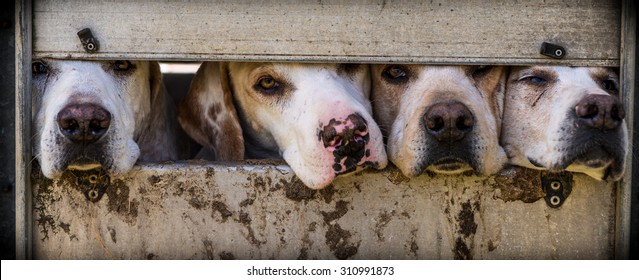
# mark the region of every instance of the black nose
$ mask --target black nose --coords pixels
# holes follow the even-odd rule
[[[334,147],[336,152],[340,155],[347,156],[356,154],[363,150],[369,139],[367,128],[367,124],[364,118],[357,114],[352,114],[344,121],[337,121],[333,120],[320,131],[320,135],[325,147]]]
[[[459,141],[464,138],[466,134],[472,130],[474,125],[474,119],[472,114],[466,106],[458,102],[444,102],[432,105],[424,115],[424,125],[427,132],[440,142],[452,142]]]
[[[57,120],[61,133],[66,137],[74,142],[87,144],[95,142],[106,133],[110,125],[111,117],[110,113],[100,106],[93,104],[73,104],[65,107],[58,113]]]
[[[576,114],[580,121],[593,128],[604,130],[611,130],[619,127],[625,116],[625,112],[618,98],[608,95],[593,95],[588,96],[583,99],[576,105],[575,110]]]

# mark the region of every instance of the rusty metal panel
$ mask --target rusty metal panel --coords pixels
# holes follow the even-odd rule
[[[212,165],[204,163],[175,163],[169,164],[138,166],[125,178],[112,178],[101,199],[94,203],[85,199],[86,173],[68,173],[59,181],[51,181],[34,173],[33,257],[41,259],[486,259],[614,259],[616,184],[595,181],[586,176],[575,175],[567,198],[560,208],[550,208],[544,199],[545,192],[541,187],[541,172],[515,168],[493,177],[424,175],[409,180],[393,169],[344,177],[325,190],[315,191],[304,187],[287,166],[275,164],[243,165]]]
[[[581,66],[619,66],[620,22],[621,5],[619,1],[597,0],[505,1],[501,0],[463,1],[357,1],[346,3],[342,1],[181,1],[108,1],[90,0],[74,1],[44,0],[34,2],[34,56],[39,57],[86,59],[111,59],[116,58],[168,60],[232,60],[335,61],[463,64],[474,63],[525,64],[559,64]],[[96,53],[85,53],[77,33],[84,28],[90,28],[100,44]],[[565,59],[551,59],[540,54],[540,47],[543,42],[558,44],[566,49]]]

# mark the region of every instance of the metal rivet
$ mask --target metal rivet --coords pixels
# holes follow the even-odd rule
[[[90,175],[88,178],[89,183],[93,184],[97,184],[98,182],[98,176],[96,175]]]
[[[92,51],[96,50],[95,49],[95,45],[92,43],[87,43],[87,47],[86,45],[87,50]]]
[[[97,190],[91,190],[88,192],[88,196],[91,201],[92,201],[98,198],[99,194]]]
[[[561,182],[557,181],[552,181],[550,185],[552,189],[556,191],[560,189],[561,187]]]
[[[555,49],[555,55],[558,57],[562,57],[563,55],[563,51],[561,49],[557,49],[556,51]]]
[[[561,203],[561,199],[560,197],[555,195],[550,198],[550,202],[553,206],[557,206]]]

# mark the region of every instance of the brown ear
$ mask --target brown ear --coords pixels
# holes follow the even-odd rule
[[[244,144],[242,132],[234,105],[226,74],[222,75],[220,62],[204,62],[200,67],[191,83],[189,91],[180,104],[178,111],[178,121],[187,134],[206,149],[214,150],[215,160],[224,161],[242,160],[244,156]]]
[[[172,160],[178,160],[178,149],[176,141],[176,136],[177,124],[175,118],[176,112],[175,103],[171,101],[164,85],[160,68],[159,63],[155,61],[150,61],[149,66],[150,110],[145,127],[141,127],[138,139],[136,141],[140,148],[140,161],[150,161],[154,162]]]

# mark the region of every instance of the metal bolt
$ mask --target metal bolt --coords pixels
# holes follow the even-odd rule
[[[560,189],[561,187],[561,182],[557,181],[553,181],[552,183],[551,181],[550,187],[551,185],[551,189],[556,191]]]
[[[88,51],[89,50],[90,51],[94,51],[95,49],[95,44],[91,43],[87,43],[86,47]]]
[[[557,206],[561,203],[561,199],[560,197],[555,195],[550,198],[550,202],[553,206]]]
[[[563,56],[563,51],[561,49],[557,49],[555,50],[555,54],[558,58],[559,57]]]

